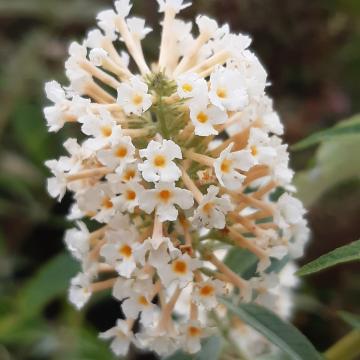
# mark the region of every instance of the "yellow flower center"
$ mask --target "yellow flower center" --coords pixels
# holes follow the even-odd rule
[[[136,199],[136,193],[134,191],[130,190],[128,190],[126,194],[127,201],[128,200],[130,200],[131,201]]]
[[[209,118],[207,114],[203,112],[200,112],[197,116],[197,120],[201,123],[205,123],[207,122]]]
[[[139,304],[145,306],[149,305],[149,303],[145,296],[140,296],[138,299]]]
[[[227,97],[227,90],[224,88],[218,88],[217,91],[217,95],[218,97],[223,99]]]
[[[182,89],[186,92],[191,92],[193,90],[193,86],[191,84],[185,83],[182,87]]]
[[[104,137],[110,137],[112,134],[112,128],[109,126],[105,126],[101,127],[101,132]]]
[[[225,173],[229,173],[231,171],[231,167],[232,161],[228,159],[225,159],[221,164],[221,171]]]
[[[113,204],[111,200],[108,196],[105,196],[102,200],[102,207],[106,208],[107,209],[111,209],[113,206]]]
[[[251,153],[254,157],[255,156],[258,154],[258,148],[254,145],[252,146],[251,147]]]
[[[128,151],[126,147],[122,146],[121,146],[117,149],[116,154],[116,156],[120,158],[124,158],[127,155]]]
[[[187,270],[187,263],[184,261],[180,260],[176,260],[172,265],[173,271],[178,274],[182,275],[186,274]]]
[[[143,96],[142,96],[138,94],[134,95],[132,100],[134,105],[138,105],[137,106],[141,104],[142,104],[143,100]]]
[[[119,252],[121,256],[122,254],[122,256],[127,258],[131,257],[132,253],[132,248],[128,245],[124,245],[120,247]]]
[[[158,167],[164,167],[166,163],[166,159],[165,156],[161,155],[157,155],[157,157],[156,155],[153,161],[155,166]]]

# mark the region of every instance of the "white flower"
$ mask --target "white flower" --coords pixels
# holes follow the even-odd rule
[[[200,33],[202,34],[206,34],[210,37],[214,35],[218,30],[218,24],[215,20],[203,15],[199,15],[196,19],[196,24],[198,25]]]
[[[122,174],[124,170],[127,166],[135,161],[135,148],[132,142],[131,137],[127,136],[121,136],[114,140],[111,148],[98,151],[97,156],[100,162],[110,168],[115,169],[117,173]]]
[[[215,106],[211,105],[209,107],[205,107],[193,105],[190,108],[190,117],[195,127],[195,134],[199,136],[204,136],[217,135],[218,131],[213,127],[216,125],[224,124],[228,118],[226,112],[222,110]]]
[[[139,40],[143,40],[152,30],[151,28],[145,27],[145,20],[141,18],[136,17],[132,17],[132,18],[127,19],[127,23],[129,30],[135,39]]]
[[[131,4],[130,0],[119,0],[115,1],[114,5],[118,15],[124,18],[125,18],[129,15],[130,11],[131,10],[133,5]]]
[[[130,78],[130,84],[126,83],[121,83],[117,90],[118,94],[117,101],[119,105],[123,107],[126,114],[130,115],[134,114],[139,116],[150,108],[152,104],[152,97],[148,93],[148,87],[138,76],[134,76]]]
[[[196,283],[194,288],[193,295],[194,302],[199,305],[203,305],[208,311],[214,308],[218,305],[217,296],[224,295],[226,291],[225,287],[225,283],[219,280],[215,279],[216,280],[211,280],[203,281],[199,283]]]
[[[115,121],[110,113],[103,108],[98,114],[91,114],[83,116],[78,120],[82,125],[81,129],[84,134],[92,137],[85,141],[85,146],[93,150],[98,150],[110,144],[111,140],[115,137],[118,137],[119,132],[121,132],[121,128]]]
[[[251,153],[253,157],[255,164],[264,164],[269,165],[274,159],[277,155],[277,152],[270,143],[270,139],[267,133],[262,130],[258,128],[251,128],[247,147]]]
[[[116,271],[122,276],[129,278],[137,266],[133,255],[134,241],[133,235],[130,231],[122,230],[124,231],[112,232],[107,233],[107,242],[101,249],[100,253],[105,259],[108,264],[115,267]]]
[[[207,83],[204,79],[199,77],[196,73],[187,73],[176,78],[177,86],[177,92],[180,98],[189,100],[189,104],[194,104],[200,107],[206,107],[209,101],[208,94],[208,87]]]
[[[116,324],[116,326],[106,331],[107,332],[100,333],[99,337],[102,339],[109,339],[113,338],[111,344],[111,348],[114,353],[118,356],[123,356],[127,355],[129,349],[130,343],[134,340],[134,336],[131,330],[130,324],[127,321],[119,319]]]
[[[188,283],[192,281],[194,276],[194,270],[198,269],[203,263],[199,260],[191,257],[187,254],[183,254],[174,260],[170,263],[158,268],[158,272],[161,280],[165,287],[170,286],[168,285],[172,284],[176,285],[182,288],[188,285]]]
[[[47,180],[47,189],[50,195],[54,198],[58,198],[59,202],[63,198],[66,192],[67,186],[67,180],[64,172],[68,167],[62,163],[62,159],[59,159],[59,161],[55,160],[50,160],[45,162],[45,164],[51,171],[55,176]]]
[[[141,314],[141,323],[145,326],[151,325],[158,314],[158,307],[152,303],[152,299],[154,291],[154,286],[151,279],[145,280],[127,280],[119,278],[116,282],[113,288],[113,296],[122,302],[122,309],[127,319],[137,319],[140,312]]]
[[[187,190],[175,187],[174,183],[166,183],[160,182],[155,185],[155,189],[147,190],[143,193],[142,199],[139,205],[140,208],[149,214],[153,212],[156,207],[156,212],[161,222],[168,221],[175,221],[178,215],[178,211],[175,206],[176,205],[185,210],[189,209],[194,205],[194,200],[191,192]]]
[[[248,96],[246,90],[245,80],[240,72],[236,70],[227,69],[223,67],[221,67],[213,72],[210,77],[210,88],[209,97],[212,104],[224,110],[233,111],[241,111],[248,103]]]
[[[109,184],[105,183],[99,183],[94,186],[89,188],[85,191],[78,195],[77,199],[80,209],[86,213],[93,215],[95,219],[101,222],[107,222],[115,215],[117,208],[114,206],[113,199],[115,196],[113,190]]]
[[[70,229],[66,231],[64,240],[67,247],[76,259],[81,260],[88,252],[90,248],[89,240],[90,234],[86,226],[83,222],[77,222],[78,228]]]
[[[215,160],[214,165],[215,173],[217,178],[221,185],[230,189],[231,190],[235,190],[239,188],[242,184],[245,178],[246,177],[237,170],[243,171],[247,171],[251,168],[254,163],[250,152],[246,150],[242,150],[235,152],[230,152],[233,146],[233,142],[220,154],[219,158]]]
[[[184,0],[157,0],[157,1],[159,5],[159,12],[165,12],[167,8],[170,9],[176,13],[177,13],[186,8],[192,5],[189,3],[183,4]]]
[[[279,199],[276,205],[276,210],[274,215],[274,219],[275,223],[284,228],[288,227],[290,225],[295,225],[301,223],[306,212],[301,201],[295,198],[287,193],[284,193]]]
[[[216,196],[219,192],[219,188],[215,186],[211,185],[207,190],[207,194],[206,194],[196,210],[194,216],[193,222],[195,226],[203,226],[210,229],[214,228],[221,229],[225,228],[226,222],[225,217],[228,212],[234,209],[234,208],[229,198],[224,195],[220,198]]]
[[[135,161],[126,165],[121,174],[117,173],[111,173],[106,176],[106,178],[108,181],[116,186],[119,182],[125,183],[131,181],[135,181],[139,182],[141,179],[140,174],[138,170],[138,165]]]
[[[91,279],[87,274],[83,273],[79,273],[78,275],[71,279],[71,285],[69,291],[69,299],[72,304],[76,306],[76,308],[80,309],[87,303],[91,296],[91,289],[90,291]]]
[[[142,186],[136,181],[132,180],[125,183],[119,184],[116,187],[117,192],[121,192],[121,195],[115,198],[114,203],[118,206],[121,211],[127,211],[131,213],[134,212],[135,207],[137,207],[142,198],[142,194],[145,190],[143,186]]]
[[[93,65],[98,66],[98,67],[103,65],[104,60],[108,57],[108,54],[104,49],[100,48],[95,48],[91,50],[89,56],[90,61]]]
[[[209,335],[207,333],[199,321],[191,321],[182,327],[182,345],[185,351],[191,354],[195,354],[201,350],[201,339]]]
[[[137,261],[143,265],[147,263],[152,266],[156,268],[162,267],[167,264],[172,260],[180,256],[181,252],[179,249],[175,248],[173,244],[169,238],[164,237],[154,238],[153,237],[146,240],[141,244],[136,247],[134,251],[134,255]]]
[[[180,178],[181,174],[180,170],[173,161],[175,159],[182,159],[182,155],[180,147],[171,140],[163,140],[162,143],[151,140],[146,149],[143,149],[139,151],[141,157],[146,159],[143,163],[138,165],[139,170],[142,172],[142,176],[146,181],[153,182],[159,181],[168,182],[176,181]]]

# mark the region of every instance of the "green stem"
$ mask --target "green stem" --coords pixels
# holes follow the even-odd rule
[[[354,330],[348,334],[341,339],[330,348],[324,355],[327,360],[352,360],[356,358],[360,353],[360,330]]]
[[[169,133],[167,126],[165,117],[163,104],[162,99],[162,98],[160,95],[157,106],[158,107],[157,112],[157,116],[160,127],[160,132],[163,137],[163,138],[168,139],[170,138]]]

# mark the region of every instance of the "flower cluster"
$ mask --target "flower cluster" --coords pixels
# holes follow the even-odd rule
[[[218,296],[234,295],[241,301],[254,301],[269,307],[275,307],[277,294],[271,290],[278,282],[273,263],[301,256],[308,232],[301,202],[292,196],[292,171],[288,168],[289,158],[287,148],[282,142],[283,127],[266,93],[267,75],[256,56],[249,49],[250,37],[231,33],[227,25],[221,26],[206,16],[196,17],[197,35],[192,34],[192,24],[176,19],[176,14],[191,4],[178,0],[158,0],[160,12],[164,14],[159,60],[149,67],[144,57],[141,42],[152,30],[146,26],[143,19],[129,16],[132,5],[129,0],[117,0],[113,9],[100,12],[97,17],[99,29],[91,30],[83,42],[70,44],[69,57],[65,65],[69,84],[66,88],[54,81],[46,84],[46,94],[53,104],[44,110],[50,132],[58,131],[66,124],[78,127],[82,134],[80,142],[72,137],[63,144],[69,155],[46,162],[53,175],[48,182],[49,193],[60,201],[67,191],[72,191],[75,200],[68,217],[77,221],[77,226],[66,233],[65,242],[70,252],[81,264],[82,270],[71,282],[69,293],[70,301],[80,310],[95,292],[111,289],[113,297],[120,301],[124,318],[117,321],[114,327],[99,336],[111,340],[111,348],[118,355],[126,355],[130,344],[165,355],[180,349],[195,354],[201,347],[201,340],[212,332],[211,317],[205,315],[219,308]],[[223,255],[238,248],[257,258],[257,269],[251,277],[242,277],[226,263]],[[124,51],[118,52],[119,44],[124,46]],[[140,327],[133,327],[138,319]]]

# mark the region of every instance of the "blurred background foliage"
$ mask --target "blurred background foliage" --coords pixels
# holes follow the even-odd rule
[[[76,265],[63,251],[62,232],[71,225],[64,220],[70,201],[69,197],[60,205],[51,200],[45,190],[46,169],[43,164],[45,159],[58,157],[62,152],[61,143],[71,134],[69,128],[56,135],[47,133],[41,110],[45,103],[43,85],[46,80],[55,79],[64,82],[63,64],[70,40],[80,40],[87,30],[95,24],[94,18],[97,10],[111,6],[112,0],[0,0],[0,281],[0,359],[37,359],[102,360],[113,359],[107,345],[97,340],[97,332],[111,327],[120,310],[110,297],[98,297],[80,314],[69,305],[64,297],[69,279],[76,271]],[[221,22],[229,22],[233,30],[251,34],[254,38],[253,47],[268,70],[271,84],[270,92],[286,126],[286,141],[292,144],[314,132],[334,125],[360,110],[360,0],[195,0],[192,8],[183,14],[190,19],[199,12],[214,16]],[[313,237],[302,264],[332,249],[357,239],[360,233],[360,160],[360,135],[348,134],[323,142],[320,146],[292,153],[292,165],[298,172],[296,180],[300,195],[308,207]],[[342,266],[305,279],[297,293],[295,323],[322,352],[350,328],[338,315],[339,309],[359,314],[360,285],[358,264]],[[145,51],[152,58],[157,52],[159,21],[155,1],[134,0],[136,13],[145,17],[156,30],[145,44]],[[358,117],[349,121],[360,122]]]

